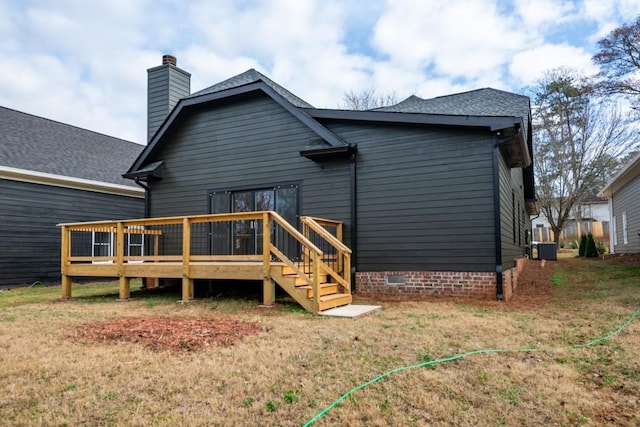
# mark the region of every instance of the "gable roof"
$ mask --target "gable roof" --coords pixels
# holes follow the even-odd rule
[[[138,144],[44,118],[0,106],[0,167],[10,170],[30,171],[40,176],[70,177],[79,181],[87,181],[122,185],[139,189],[133,182],[122,178],[122,174],[144,147]]]
[[[313,106],[295,95],[254,69],[249,69],[249,70],[209,87],[194,93],[186,98],[193,98],[203,95],[210,94],[246,85],[260,81],[264,82],[268,86],[293,105],[299,108],[313,108]]]
[[[129,178],[145,176],[141,172],[146,166],[146,162],[153,152],[162,145],[163,137],[172,124],[178,120],[183,112],[214,102],[220,101],[237,96],[260,92],[265,94],[299,120],[322,139],[323,144],[313,144],[320,148],[341,148],[348,147],[348,144],[309,115],[304,109],[313,107],[309,104],[255,70],[251,69],[236,76],[197,92],[180,100],[159,128],[146,147],[130,167],[124,176]]]

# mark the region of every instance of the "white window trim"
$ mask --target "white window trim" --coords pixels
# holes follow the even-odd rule
[[[96,246],[108,246],[108,257],[114,257],[114,249],[115,233],[103,231],[92,231],[91,257],[95,257],[97,256],[95,252]],[[141,238],[141,243],[131,243],[131,233],[127,233],[127,245],[128,253],[131,253],[131,247],[141,247],[141,256],[145,256],[145,243],[144,234],[140,234]],[[96,243],[96,233],[109,233],[109,241],[105,243]],[[93,260],[91,264],[112,264],[114,260],[98,261]],[[139,263],[143,263],[143,260],[132,260],[127,262],[132,264]],[[130,228],[140,229],[144,229],[144,226],[130,226]]]
[[[626,211],[625,210],[622,214],[622,218],[623,236],[623,241],[626,246],[628,243],[628,227]]]
[[[92,231],[92,235],[91,254],[92,258],[97,256],[95,253],[96,246],[108,246],[108,256],[113,258],[114,238],[114,233],[110,232],[102,231]],[[109,233],[109,242],[105,243],[96,243],[96,233]],[[91,264],[112,264],[114,260],[101,261],[97,261],[93,260]]]
[[[128,253],[131,254],[131,247],[141,247],[140,253],[140,257],[145,255],[145,238],[143,233],[139,234],[134,234],[132,235],[140,236],[141,240],[141,244],[135,243],[131,244],[131,239],[132,233],[127,233],[127,243]],[[129,226],[128,229],[138,229],[143,230],[145,226]],[[127,262],[133,264],[139,263],[143,263],[143,260],[131,260]]]
[[[618,244],[617,227],[616,220],[617,222],[617,217],[614,215],[612,218],[612,228],[611,232],[612,236],[612,240],[613,250],[615,250],[615,246],[619,245]]]

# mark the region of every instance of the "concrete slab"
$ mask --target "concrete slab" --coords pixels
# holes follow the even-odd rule
[[[382,306],[366,305],[353,305],[349,304],[344,306],[334,308],[320,312],[319,315],[333,317],[350,318],[354,318],[366,314],[379,310]]]

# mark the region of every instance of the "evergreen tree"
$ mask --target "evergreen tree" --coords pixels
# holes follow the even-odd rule
[[[579,250],[578,252],[579,256],[584,256],[587,243],[587,236],[583,234],[580,239]]]
[[[598,256],[598,252],[596,244],[592,234],[590,232],[587,236],[586,244],[585,249],[585,257],[596,257]]]

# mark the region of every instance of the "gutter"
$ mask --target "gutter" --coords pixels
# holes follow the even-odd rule
[[[350,235],[352,255],[351,264],[351,269],[352,287],[354,292],[358,292],[355,286],[356,281],[355,278],[355,274],[357,271],[357,199],[357,179],[356,181],[357,173],[357,158],[355,150],[351,155],[350,160],[350,207],[351,215],[350,219],[351,225],[351,231]]]
[[[135,177],[134,180],[136,184],[145,190],[144,201],[145,201],[144,208],[144,217],[149,219],[150,215],[150,196],[151,198],[150,188],[146,185],[142,183],[139,177]]]
[[[500,301],[504,299],[503,286],[503,279],[502,275],[503,271],[502,258],[501,233],[500,204],[499,157],[499,148],[502,143],[509,139],[498,141],[494,134],[494,143],[492,156],[493,172],[493,187],[494,209],[494,234],[495,256],[496,290],[496,298]]]
[[[67,176],[3,166],[0,166],[0,179],[46,185],[109,194],[137,198],[143,198],[142,191],[135,187],[124,185]]]

